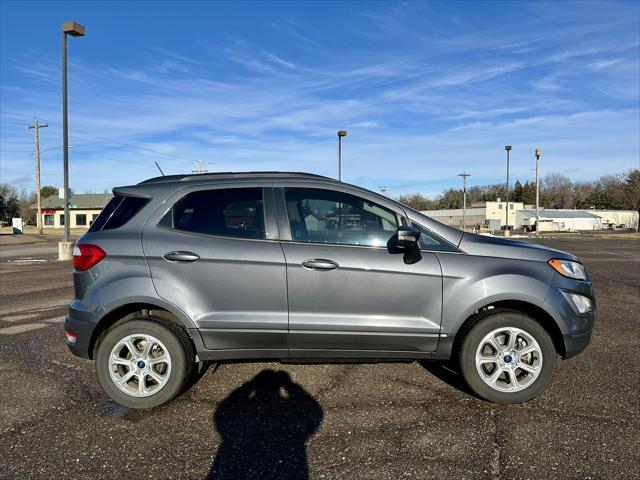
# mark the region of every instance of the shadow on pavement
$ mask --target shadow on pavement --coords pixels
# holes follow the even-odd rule
[[[461,376],[448,362],[428,361],[421,361],[420,364],[423,368],[442,381],[462,392],[475,398],[479,398],[470,390]]]
[[[265,370],[235,390],[221,402],[214,415],[214,424],[223,439],[207,478],[216,480],[271,479],[305,479],[309,478],[305,441],[318,429],[323,417],[323,412],[318,402],[299,385],[293,382],[288,373],[281,371]]]

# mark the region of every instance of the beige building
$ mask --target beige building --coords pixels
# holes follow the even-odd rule
[[[474,203],[467,207],[465,221],[467,228],[473,228],[480,225],[485,225],[491,229],[498,230],[506,224],[507,218],[506,210],[507,206],[506,202],[498,200],[480,203]],[[420,212],[442,223],[458,228],[462,228],[463,218],[463,209],[430,210]],[[516,212],[524,209],[524,204],[521,202],[509,202],[509,212],[508,216],[509,224],[517,227],[517,219]]]
[[[113,196],[110,192],[103,194],[73,194],[70,198],[70,228],[86,228],[87,230]],[[64,200],[57,195],[45,197],[42,201],[42,225],[46,228],[63,228],[65,224],[64,209]],[[37,208],[34,204],[31,208]]]

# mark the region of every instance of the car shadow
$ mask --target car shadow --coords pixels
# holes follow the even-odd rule
[[[223,439],[209,473],[208,480],[278,479],[309,479],[305,441],[318,429],[323,417],[323,411],[319,403],[299,385],[293,382],[288,373],[282,371],[264,370],[235,390],[221,402],[214,414],[214,425]]]
[[[440,380],[462,392],[475,398],[479,398],[468,386],[460,374],[451,366],[449,362],[435,361],[421,361],[420,364],[423,368]]]

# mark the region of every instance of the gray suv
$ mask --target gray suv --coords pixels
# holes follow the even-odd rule
[[[448,227],[384,196],[321,176],[301,173],[262,172],[164,176],[114,190],[114,197],[74,247],[74,296],[65,324],[68,346],[75,355],[95,360],[98,380],[111,399],[133,408],[155,407],[171,400],[195,382],[211,361],[266,360],[302,362],[450,360],[476,395],[496,403],[526,402],[541,393],[552,379],[557,356],[568,358],[588,347],[594,330],[595,303],[590,280],[580,260],[571,254],[531,244],[472,234]]]

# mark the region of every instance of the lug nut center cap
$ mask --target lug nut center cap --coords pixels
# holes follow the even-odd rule
[[[505,363],[511,363],[513,359],[514,358],[510,355],[508,354],[504,356],[503,359]]]
[[[137,362],[137,367],[141,369],[145,368],[145,362],[141,360]]]

